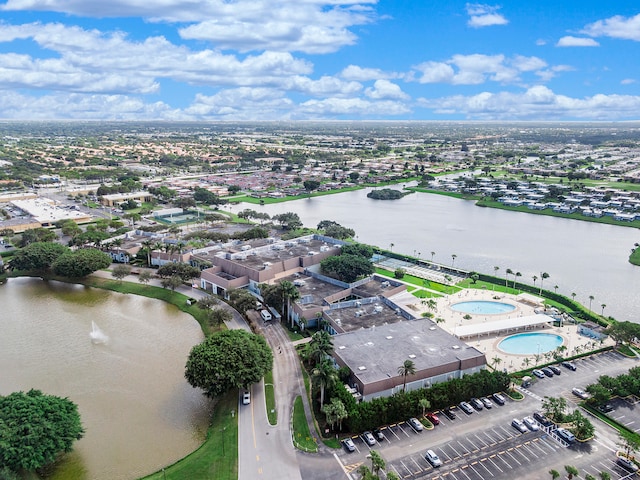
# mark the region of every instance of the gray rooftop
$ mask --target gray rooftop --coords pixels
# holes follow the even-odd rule
[[[366,384],[398,376],[398,368],[408,359],[413,360],[417,372],[466,359],[482,356],[481,352],[452,336],[427,319],[407,321],[340,334],[333,337],[334,354],[342,359],[356,377]]]

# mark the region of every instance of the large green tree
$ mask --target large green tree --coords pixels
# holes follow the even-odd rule
[[[271,351],[263,337],[241,330],[230,330],[214,334],[207,338],[200,344],[193,347],[189,355],[185,370],[185,376],[188,382],[194,387],[203,389],[205,394],[209,397],[217,397],[234,388],[246,388],[259,381],[272,367],[273,359]]]
[[[15,392],[0,398],[0,464],[14,470],[34,470],[52,463],[60,453],[71,451],[73,443],[81,438],[84,433],[76,404],[68,399],[44,394],[36,389],[28,392]]]
[[[70,252],[69,248],[60,244],[53,242],[34,242],[19,250],[11,261],[10,264],[13,269],[20,270],[48,270],[57,258],[66,253]]]
[[[105,253],[93,248],[83,248],[71,253],[66,253],[57,258],[52,267],[53,271],[58,275],[73,278],[78,278],[83,277],[98,270],[107,268],[111,263],[111,257]]]
[[[321,266],[322,272],[337,279],[348,283],[352,283],[360,277],[372,274],[374,270],[372,263],[367,259],[359,255],[345,254],[337,256],[332,256],[325,259],[321,262]]]

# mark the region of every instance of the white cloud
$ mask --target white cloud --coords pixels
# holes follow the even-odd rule
[[[522,93],[501,92],[497,93],[484,92],[471,96],[465,96],[459,95],[436,99],[420,99],[418,103],[424,107],[432,109],[437,113],[465,115],[467,119],[490,120],[513,119],[523,120],[556,119],[609,120],[631,118],[637,118],[637,112],[640,107],[640,96],[598,94],[580,99],[557,94],[545,86],[534,86]]]
[[[391,101],[371,101],[359,98],[327,98],[322,100],[311,100],[301,103],[297,110],[300,115],[310,118],[322,118],[331,117],[337,115],[364,116],[386,116],[406,114],[410,111],[404,103]]]
[[[473,54],[469,55],[455,55],[445,62],[425,62],[413,67],[417,72],[417,82],[422,83],[448,83],[456,85],[475,85],[484,83],[488,80],[505,84],[521,82],[521,73],[543,70],[547,66],[546,62],[537,57],[528,57],[517,55],[511,58],[507,58],[503,55],[492,55]],[[415,73],[412,77],[416,77]]]
[[[501,7],[482,4],[474,4],[466,3],[466,9],[467,13],[470,17],[468,21],[468,25],[475,28],[497,25],[505,25],[509,23],[507,19],[502,15],[497,12]]]
[[[603,36],[608,37],[640,41],[640,13],[632,17],[614,16],[607,19],[597,21],[586,26],[581,33],[595,37],[599,37]]]
[[[376,81],[373,87],[370,87],[365,90],[365,94],[370,98],[376,100],[388,99],[393,100],[405,100],[410,97],[396,84],[387,80],[382,79]]]
[[[569,36],[565,36],[560,38],[556,44],[557,47],[595,47],[599,46],[599,43],[591,38],[579,37]]]
[[[385,79],[398,78],[399,76],[397,73],[385,72],[379,69],[371,68],[365,68],[354,65],[349,65],[340,72],[339,76],[347,80],[361,81],[359,82],[381,79]]]
[[[347,82],[335,77],[329,76],[324,76],[317,80],[314,80],[307,77],[296,76],[283,80],[281,87],[287,90],[294,90],[312,96],[341,96],[339,97],[351,96],[362,89],[362,85],[358,82],[351,81]]]
[[[543,46],[547,44],[547,41],[543,39],[539,39],[534,43],[538,46]]]
[[[53,118],[52,112],[55,112],[55,119],[119,120],[157,119],[162,120],[189,120],[184,114],[162,102],[146,103],[139,98],[122,95],[97,95],[60,93],[35,97],[21,95],[14,91],[0,91],[0,117],[5,119],[26,120],[49,120]]]
[[[7,57],[5,63],[0,62],[0,85],[25,88],[73,89],[77,91],[147,93],[158,90],[157,79],[166,78],[196,85],[219,86],[275,86],[290,81],[291,77],[312,73],[312,65],[307,61],[295,58],[289,53],[268,51],[242,58],[208,49],[197,51],[173,44],[163,37],[151,37],[139,42],[132,42],[122,33],[104,34],[98,31],[65,26],[60,24],[34,24],[0,27],[0,41],[8,42],[18,39],[31,39],[44,49],[58,54],[60,58],[36,59],[27,56]],[[8,63],[12,63],[11,70],[4,68]]]
[[[378,0],[238,0],[231,2],[223,0],[212,0],[197,2],[189,0],[51,0],[8,0],[0,9],[9,10],[52,11],[66,14],[93,17],[141,17],[152,21],[188,24],[179,31],[183,38],[204,40],[214,43],[217,48],[250,51],[256,50],[299,51],[310,53],[324,53],[336,51],[343,46],[355,44],[356,36],[348,28],[372,22],[374,15],[371,5]]]
[[[283,92],[274,89],[241,87],[240,88],[223,90],[212,96],[198,94],[192,104],[185,110],[186,114],[195,119],[203,119],[216,118],[240,120],[275,119],[286,119],[294,106],[292,101],[284,96]]]
[[[628,85],[637,83],[637,81],[636,79],[626,78],[628,79],[624,79],[619,82],[623,85]]]

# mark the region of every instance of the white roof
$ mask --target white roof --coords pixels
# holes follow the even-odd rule
[[[554,318],[544,314],[538,314],[527,316],[517,317],[494,321],[460,326],[455,327],[454,334],[460,338],[502,331],[515,330],[530,326],[539,325],[546,323],[553,322]]]

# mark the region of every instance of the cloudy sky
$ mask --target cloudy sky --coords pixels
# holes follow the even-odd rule
[[[632,120],[640,118],[640,5],[637,1],[549,0],[473,3],[451,0],[0,0],[0,119],[221,120],[385,119],[414,120]]]

